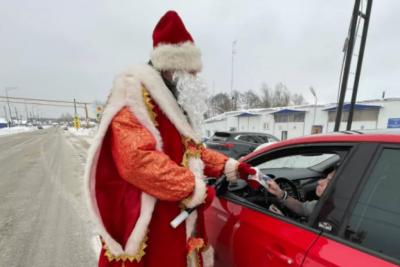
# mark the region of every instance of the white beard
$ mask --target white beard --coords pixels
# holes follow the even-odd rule
[[[177,100],[178,104],[186,111],[190,123],[198,138],[201,139],[202,135],[202,130],[204,117],[203,116],[206,112],[208,107],[206,103],[207,95],[207,88],[204,82],[199,78],[194,75],[181,71],[175,71],[173,78],[174,82],[176,82],[176,87],[178,95]]]

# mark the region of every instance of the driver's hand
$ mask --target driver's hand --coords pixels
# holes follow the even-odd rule
[[[279,198],[282,198],[284,194],[284,193],[279,186],[274,180],[270,179],[266,181],[268,186],[267,188],[266,188],[268,192],[274,195]]]

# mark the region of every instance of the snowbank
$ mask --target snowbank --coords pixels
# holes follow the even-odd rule
[[[9,135],[23,132],[27,132],[37,130],[37,128],[35,127],[17,126],[16,127],[6,128],[1,128],[0,131],[0,136],[7,135]]]
[[[78,128],[80,129],[70,128],[69,126],[68,131],[71,133],[78,136],[90,137],[94,137],[95,134],[97,130],[97,128],[88,128],[90,129],[84,128]]]

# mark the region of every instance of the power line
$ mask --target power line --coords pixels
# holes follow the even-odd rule
[[[45,106],[62,107],[72,107],[74,106],[73,103],[69,105],[65,104],[60,104],[42,103],[21,101],[8,101],[10,103],[19,104],[23,104],[38,105]],[[77,107],[81,108],[85,108],[85,104],[81,102],[77,102]],[[4,100],[0,99],[0,102],[8,102],[6,101],[8,100]]]
[[[8,97],[8,99],[21,100],[35,101],[44,102],[48,102],[65,103],[74,104],[74,101],[57,100],[41,99],[35,98],[31,98],[13,97]],[[78,102],[78,101],[75,103],[84,105],[87,104],[93,104],[89,102]],[[7,96],[0,96],[0,98],[6,98],[7,100]]]

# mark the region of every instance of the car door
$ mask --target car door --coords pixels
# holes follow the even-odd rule
[[[232,266],[248,267],[275,266],[301,266],[306,251],[308,250],[318,237],[318,232],[303,228],[303,226],[292,222],[272,213],[267,216],[263,212],[259,211],[254,207],[250,208],[243,206],[243,200],[238,199],[232,194],[227,193],[226,198],[219,198],[206,212],[206,227],[209,240],[214,249],[215,267]]]
[[[340,210],[323,214],[316,216],[315,227],[325,231],[311,248],[304,262],[304,267],[325,266],[367,266],[391,267],[400,265],[400,196],[399,192],[400,184],[400,146],[384,145],[378,148],[369,144],[370,150],[365,149],[358,161],[348,173],[342,175],[336,186],[334,193],[327,197],[328,202],[341,206]],[[333,230],[331,222],[340,222],[337,228]],[[341,205],[344,199],[348,204]],[[328,207],[321,207],[323,209]]]
[[[215,199],[212,205],[206,212],[206,227],[210,243],[214,247],[215,253],[215,266],[261,267],[262,266],[301,266],[307,252],[318,238],[321,232],[319,229],[314,229],[309,225],[275,214],[262,207],[239,196],[233,192],[228,191],[222,196]],[[257,158],[250,159],[250,163],[254,165],[263,164],[263,161],[275,159],[275,154],[284,155],[289,152],[298,151],[300,154],[305,148],[293,147],[282,149],[261,155],[257,155]],[[315,149],[319,151],[324,146],[320,144],[314,148],[307,148],[310,153]]]

